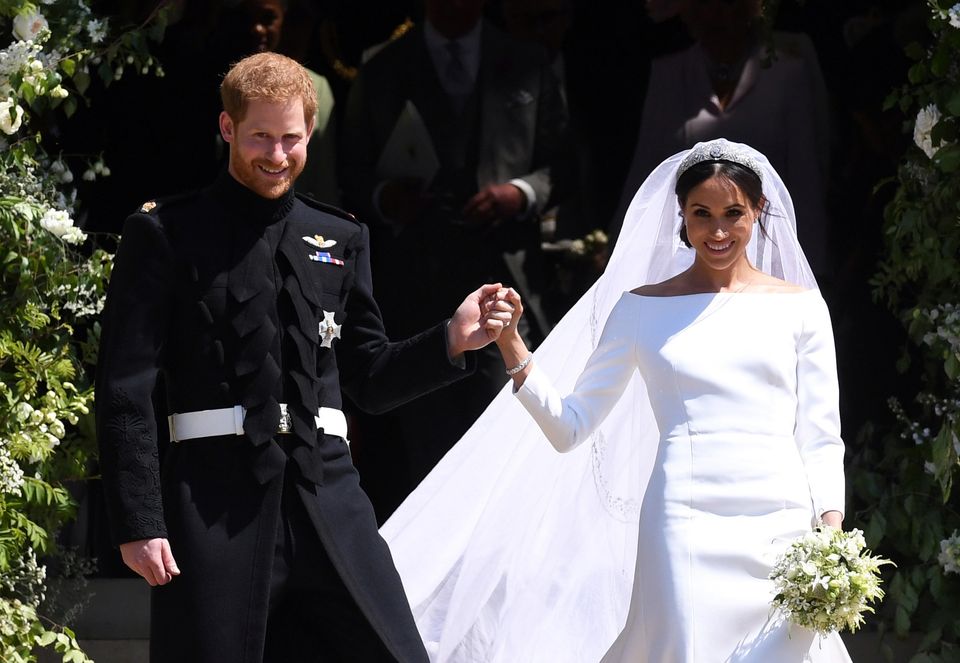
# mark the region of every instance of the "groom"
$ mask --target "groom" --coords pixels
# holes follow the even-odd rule
[[[450,319],[399,343],[388,341],[372,292],[367,229],[347,213],[295,195],[292,185],[303,168],[317,98],[308,74],[298,63],[268,52],[240,60],[223,80],[220,132],[229,147],[229,166],[211,186],[198,192],[145,204],[126,221],[104,314],[97,389],[98,428],[103,478],[113,535],[126,564],[152,586],[151,660],[155,663],[299,661],[427,661],[398,575],[350,458],[340,389],[362,408],[379,413],[463,377],[473,369],[464,352],[487,345],[480,305],[498,286],[484,286],[467,297]],[[166,409],[155,410],[153,397],[160,376],[166,388]],[[411,292],[411,311],[419,305]]]

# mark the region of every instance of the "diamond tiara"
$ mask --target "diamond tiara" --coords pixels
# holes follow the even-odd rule
[[[699,143],[693,147],[680,164],[677,176],[681,176],[684,172],[694,165],[706,161],[726,161],[736,163],[749,169],[753,172],[762,180],[762,168],[760,162],[750,154],[745,145],[729,142],[723,138]]]

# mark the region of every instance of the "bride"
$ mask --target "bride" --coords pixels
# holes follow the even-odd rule
[[[721,139],[698,145],[663,162],[642,185],[628,211],[621,236],[605,274],[571,310],[533,357],[515,331],[523,303],[511,289],[488,302],[488,321],[513,381],[383,528],[432,661],[580,663],[849,662],[838,635],[821,640],[771,613],[772,584],[767,577],[778,553],[818,520],[841,526],[844,492],[835,355],[828,312],[797,241],[792,201],[778,176],[761,153]]]

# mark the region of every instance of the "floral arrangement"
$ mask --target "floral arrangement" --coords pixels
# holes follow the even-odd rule
[[[891,416],[860,432],[863,443],[848,468],[855,500],[868,544],[898,561],[886,584],[888,599],[878,612],[877,629],[899,635],[918,634],[915,659],[935,663],[960,660],[960,574],[956,573],[957,530],[960,526],[960,495],[953,484],[960,470],[960,312],[956,296],[960,289],[960,3],[925,0],[918,3],[927,10],[927,38],[905,49],[912,62],[906,83],[889,96],[885,108],[899,111],[905,119],[904,132],[914,140],[902,157],[896,178],[879,186],[893,186],[893,196],[884,211],[884,256],[873,279],[874,297],[902,319],[908,339],[901,351],[892,355],[903,374],[904,390],[917,396],[890,400]]]
[[[91,411],[93,391],[87,369],[95,360],[99,328],[95,320],[102,307],[112,256],[88,244],[88,236],[74,221],[78,207],[73,172],[66,159],[48,152],[50,146],[35,127],[51,127],[77,109],[95,76],[108,85],[130,67],[141,73],[164,73],[149,55],[145,28],[114,33],[108,20],[94,16],[85,0],[0,1],[0,82],[0,245],[4,246],[0,269],[3,294],[0,298],[0,489],[0,659],[6,663],[35,661],[37,647],[51,647],[62,655],[65,662],[87,662],[70,628],[53,622],[44,612],[48,581],[43,558],[56,554],[55,534],[74,513],[76,506],[65,484],[85,478],[93,449]],[[87,160],[83,178],[110,175],[101,159]],[[150,31],[155,38],[163,35],[163,13],[152,16]]]
[[[865,541],[862,531],[855,529],[847,532],[824,524],[794,541],[779,558],[769,576],[774,582],[776,595],[771,604],[794,624],[812,630],[822,636],[845,629],[854,632],[864,623],[864,612],[874,612],[869,604],[883,598],[884,592],[880,587],[879,568],[890,561],[870,554],[865,548]]]

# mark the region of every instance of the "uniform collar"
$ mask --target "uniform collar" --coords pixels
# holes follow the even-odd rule
[[[236,180],[227,169],[223,169],[213,184],[211,190],[214,197],[230,210],[240,216],[265,225],[273,223],[286,217],[292,209],[295,202],[295,196],[293,187],[282,196],[276,199],[267,199],[257,194]]]

